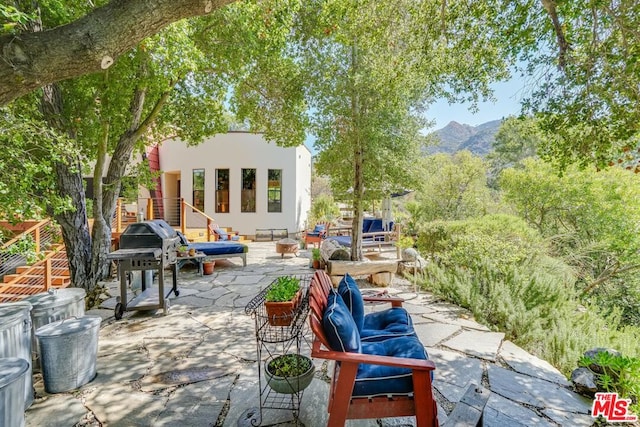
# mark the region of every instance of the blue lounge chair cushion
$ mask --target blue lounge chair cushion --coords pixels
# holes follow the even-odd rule
[[[360,352],[361,348],[360,336],[356,325],[352,317],[341,296],[333,290],[328,294],[327,305],[324,312],[322,321],[325,334],[332,350],[347,352]]]
[[[411,369],[368,364],[360,364],[357,373],[353,391],[353,396],[371,396],[391,394],[410,393],[414,390]],[[362,343],[362,353],[367,354],[428,360],[428,355],[424,347],[416,336],[394,338],[372,343]]]
[[[355,280],[347,272],[339,284],[337,290],[351,314],[358,329],[358,332],[361,332],[363,328],[365,315],[364,312],[364,302],[360,291]]]
[[[203,242],[197,242],[189,243],[188,239],[181,232],[177,232],[181,244],[186,245],[190,248],[194,248],[196,251],[201,252],[208,256],[245,253],[248,252],[248,247],[245,245],[237,242],[227,241]]]

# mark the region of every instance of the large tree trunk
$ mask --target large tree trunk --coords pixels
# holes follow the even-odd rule
[[[135,46],[142,40],[156,33],[173,22],[190,17],[204,15],[235,1],[233,0],[113,0],[104,6],[96,9],[74,22],[44,32],[24,32],[17,35],[8,35],[0,37],[0,106],[37,88],[62,80],[106,69],[121,55]]]
[[[62,228],[62,235],[66,248],[72,285],[90,291],[95,287],[97,280],[95,273],[91,265],[91,250],[92,242],[86,210],[84,186],[81,172],[80,161],[72,167],[60,164],[56,166],[57,183],[60,193],[72,199],[72,204],[77,209],[55,214],[54,218]]]
[[[354,173],[353,204],[354,218],[352,227],[351,252],[351,261],[362,261],[362,238],[363,216],[364,181],[363,170],[363,160],[364,158],[362,138],[359,126],[359,121],[361,110],[360,99],[358,93],[358,89],[354,87],[351,94],[351,136],[354,142]],[[352,77],[355,81],[355,76],[357,72],[357,49],[355,41],[352,46],[351,55],[351,67]]]

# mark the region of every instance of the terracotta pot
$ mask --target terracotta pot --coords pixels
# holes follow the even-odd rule
[[[291,301],[277,302],[266,301],[264,302],[269,324],[273,326],[289,326],[294,318],[302,295],[301,289]]]
[[[203,274],[205,275],[209,275],[213,274],[214,270],[215,261],[207,261],[203,262]]]

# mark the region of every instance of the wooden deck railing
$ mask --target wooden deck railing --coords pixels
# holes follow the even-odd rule
[[[210,227],[215,221],[214,219],[199,209],[185,201],[183,198],[165,198],[161,199],[147,198],[139,198],[136,203],[127,204],[121,199],[118,200],[112,224],[112,229],[114,233],[122,233],[128,224],[142,220],[163,219],[186,235],[187,229],[204,229],[207,241],[215,240]],[[189,209],[191,210],[189,215],[187,214]]]

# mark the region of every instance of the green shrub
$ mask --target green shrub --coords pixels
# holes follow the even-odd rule
[[[609,347],[633,356],[640,356],[636,338],[640,333],[640,328],[620,325],[620,311],[604,317],[591,306],[582,306],[577,303],[569,275],[553,259],[539,257],[507,269],[496,269],[492,260],[478,260],[474,266],[443,267],[432,262],[427,268],[423,287],[441,297],[471,311],[476,319],[493,329],[503,331],[507,338],[555,366],[567,375],[577,366],[577,361],[586,350],[595,347]]]
[[[537,232],[526,224],[522,219],[513,216],[498,214],[461,221],[433,221],[423,226],[420,230],[417,244],[420,251],[424,254],[428,254],[445,266],[451,266],[476,267],[483,263],[491,263],[495,270],[507,271],[510,266],[519,264],[532,257],[539,256],[547,250],[543,240]]]

